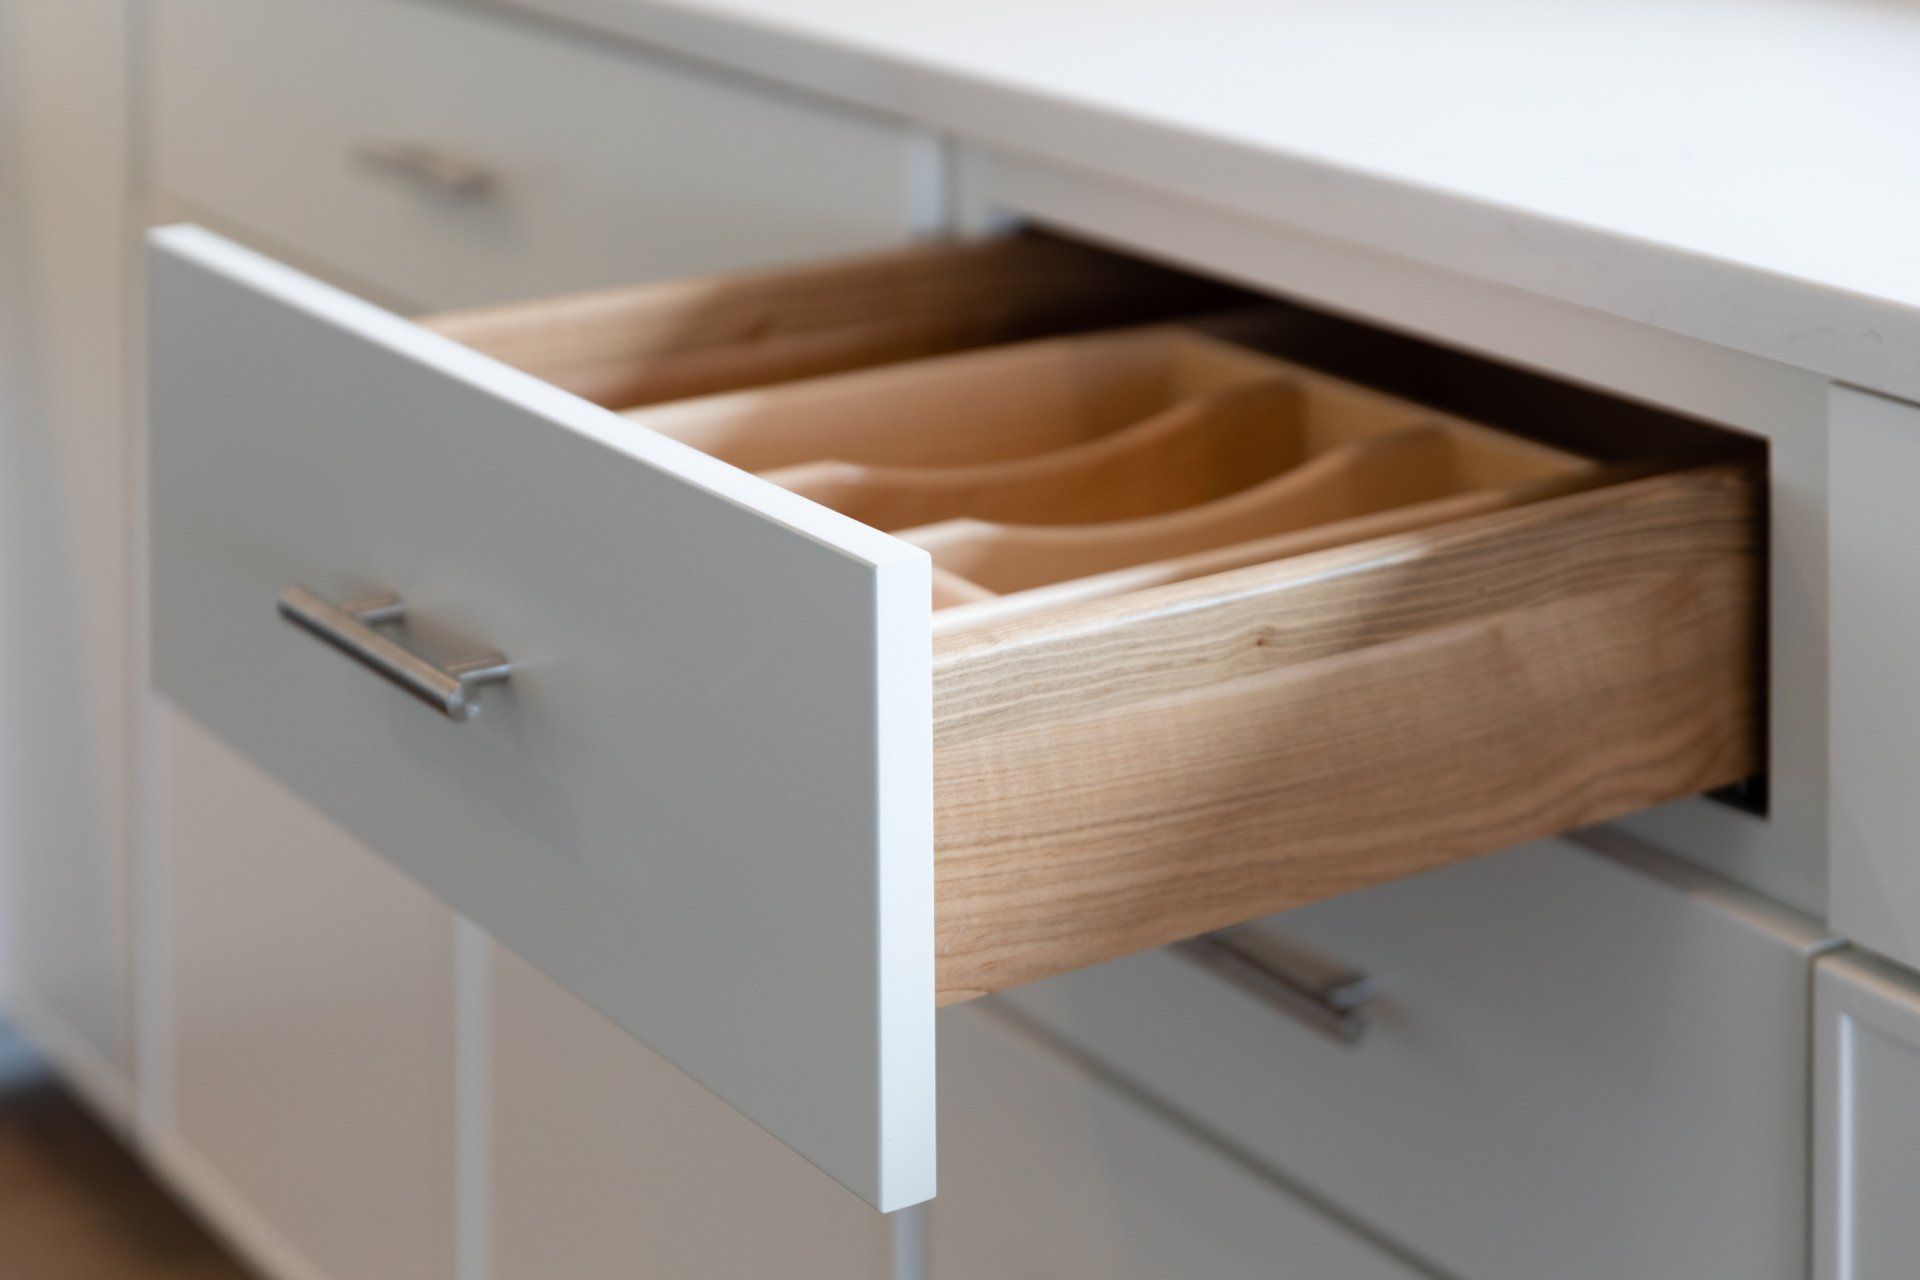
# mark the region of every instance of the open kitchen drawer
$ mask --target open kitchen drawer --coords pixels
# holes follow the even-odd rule
[[[1221,303],[1217,286],[1064,242],[1015,239],[723,280],[638,288],[410,323],[193,227],[152,238],[154,665],[163,692],[318,808],[866,1199],[889,1210],[933,1194],[934,1008],[1743,779],[1760,758],[1760,475],[1738,461],[1597,463],[1309,373],[1233,342],[1245,315],[1194,329],[1165,321]]]

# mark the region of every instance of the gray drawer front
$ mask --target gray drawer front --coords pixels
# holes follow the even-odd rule
[[[927,1209],[928,1274],[931,1280],[1419,1280],[1424,1275],[1161,1116],[1137,1105],[975,1004],[947,1010],[940,1018],[941,1195]]]
[[[153,642],[155,686],[177,707],[443,900],[879,1208],[896,1209],[933,1193],[933,906],[926,556],[197,228],[154,232],[151,272]],[[509,681],[477,691],[485,710],[469,723],[422,704],[408,671],[489,649],[515,664]],[[406,605],[396,639],[310,609],[329,641],[275,611],[292,586],[332,601],[396,594]],[[368,665],[342,657],[336,642],[369,652]]]
[[[148,46],[153,181],[165,192],[395,306],[441,308],[850,253],[890,245],[937,224],[937,151],[925,133],[900,123],[650,56],[637,47],[587,40],[485,12],[487,6],[386,0],[154,0]]]
[[[1803,1275],[1806,1254],[1809,967],[1824,935],[1798,917],[1642,852],[1600,856],[1569,841],[1548,841],[1277,917],[1266,925],[1282,937],[1372,973],[1378,985],[1373,1024],[1358,1043],[1347,1045],[1286,1016],[1183,957],[1164,952],[1138,956],[1001,997],[1058,1036],[1443,1269],[1480,1280],[1670,1277],[1785,1280]]]

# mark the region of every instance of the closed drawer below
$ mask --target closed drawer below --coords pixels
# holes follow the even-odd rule
[[[729,279],[620,290],[410,323],[194,228],[157,232],[152,292],[156,679],[176,703],[526,958],[875,1204],[898,1208],[932,1192],[934,1007],[1062,973],[1738,780],[1758,759],[1759,474],[1748,461],[1594,460],[1322,376],[1260,348],[1262,316],[1215,285],[1064,242],[1018,238]]]
[[[1426,1274],[1289,1195],[1283,1188],[1094,1078],[984,1009],[952,1009],[941,1017],[942,1192],[927,1220],[928,1280],[1160,1280],[1187,1276],[1201,1280],[1410,1280]]]
[[[1610,834],[1602,852],[1568,838],[1536,844],[1276,917],[1254,927],[1263,938],[1370,981],[1369,1021],[1357,1039],[1344,1040],[1171,951],[1137,956],[997,997],[1079,1051],[1451,1275],[1501,1280],[1687,1276],[1696,1280],[1792,1280],[1804,1271],[1808,990],[1811,959],[1828,941],[1815,923]]]

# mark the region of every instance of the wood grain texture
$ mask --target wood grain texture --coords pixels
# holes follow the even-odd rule
[[[625,408],[1091,327],[1131,323],[1232,304],[1245,296],[1217,284],[1068,242],[1022,235],[961,246],[934,246],[773,271],[639,286],[447,314],[425,322],[435,331],[604,406]]]
[[[1276,535],[1037,587],[1006,597],[982,589],[984,599],[965,599],[949,593],[950,604],[933,618],[934,635],[947,635],[1044,613],[1072,605],[1214,575],[1473,517],[1534,502],[1603,482],[1603,471],[1591,469],[1548,481],[1460,493],[1428,502],[1417,502]],[[960,576],[936,565],[934,571],[952,581]]]
[[[1439,423],[1349,441],[1236,493],[1180,509],[1134,519],[1075,525],[1008,525],[979,520],[960,520],[903,532],[899,536],[930,551],[935,565],[1007,594],[1139,566],[1169,561],[1357,520],[1399,508],[1434,502],[1462,491],[1462,454],[1474,452],[1470,440],[1458,438]],[[1593,469],[1569,459],[1564,464],[1569,474]]]
[[[766,473],[824,460],[882,467],[970,467],[1038,457],[1104,440],[1185,399],[1252,383],[1299,379],[1293,367],[1257,352],[1220,342],[1182,325],[1160,323],[1010,343],[764,386],[743,378],[745,389],[631,410],[625,415],[653,430],[744,469]],[[1404,425],[1418,410],[1402,404],[1395,425]]]
[[[627,416],[653,430],[736,466],[761,473],[828,460],[871,466],[965,467],[1037,456],[1102,438],[1166,407],[1170,396],[1204,389],[1178,382],[1178,354],[1189,338],[1175,326],[1150,326],[1000,345],[802,379],[766,387],[743,383],[745,389],[631,410]],[[1276,372],[1261,356],[1247,352],[1244,375],[1264,380]]]
[[[1238,491],[1300,463],[1305,446],[1300,387],[1289,380],[1275,379],[1184,398],[1136,423],[1085,442],[1036,455],[969,466],[871,466],[831,460],[762,473],[763,478],[882,530],[897,530],[965,518],[1016,524],[1071,524],[1133,519],[1205,503]]]
[[[1760,761],[1758,483],[1741,468],[1706,467],[1613,485],[1494,514],[937,639],[935,658],[937,961],[940,1002],[952,1003],[1642,808],[1746,777]]]

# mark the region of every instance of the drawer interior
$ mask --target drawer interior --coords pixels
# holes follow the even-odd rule
[[[1595,458],[1371,390],[1258,349],[1277,322],[1271,305],[1228,286],[1058,238],[1024,235],[760,275],[658,285],[438,317],[431,327],[705,452],[930,552],[937,635],[1515,506],[1603,481],[1609,473]]]
[[[1597,412],[1616,434],[1553,430],[1557,413],[1513,431],[1326,373],[1327,327],[1302,331],[1301,313],[1216,283],[1058,239],[1023,237],[765,275],[634,289],[435,318],[431,328],[928,551],[932,559],[938,985],[943,1003],[1008,987],[1748,778],[1762,760],[1762,463],[1744,437],[1622,406]]]
[[[938,633],[1223,571],[1508,506],[1592,482],[1601,468],[1590,459],[1364,390],[1193,328],[1164,325],[1032,341],[636,410],[648,426],[928,550],[933,562]]]

